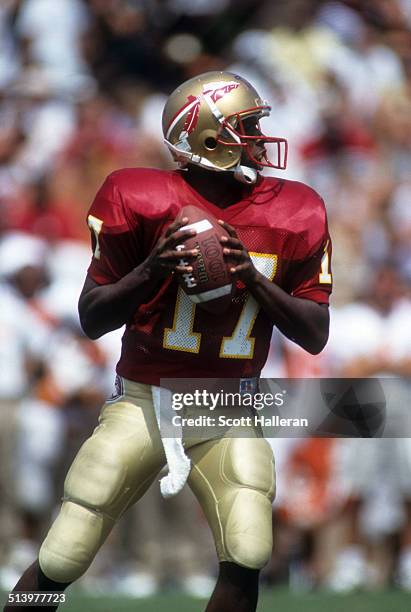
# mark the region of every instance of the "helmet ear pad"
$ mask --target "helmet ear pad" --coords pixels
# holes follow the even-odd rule
[[[229,146],[228,144],[222,144],[219,140],[219,131],[214,129],[204,129],[197,135],[198,142],[202,156],[208,158],[216,167],[223,169],[228,169],[237,165],[241,158],[243,146],[235,146],[235,142],[233,139],[233,146]]]

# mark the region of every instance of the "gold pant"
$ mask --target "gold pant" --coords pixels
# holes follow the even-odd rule
[[[150,386],[124,380],[125,394],[116,401],[104,404],[99,420],[99,425],[80,449],[66,477],[62,507],[40,550],[40,565],[47,577],[58,582],[72,582],[86,571],[117,520],[125,511],[141,497],[156,478],[166,461],[154,410]],[[272,547],[272,503],[275,491],[274,461],[270,445],[261,437],[225,437],[194,444],[185,450],[193,463],[188,483],[199,501],[213,533],[219,561],[231,561],[243,566],[255,569],[262,568],[270,558]]]

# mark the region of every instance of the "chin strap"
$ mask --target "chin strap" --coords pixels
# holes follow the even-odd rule
[[[253,184],[257,181],[258,173],[256,169],[246,166],[241,165],[237,165],[234,169],[234,177],[239,181],[246,184]]]

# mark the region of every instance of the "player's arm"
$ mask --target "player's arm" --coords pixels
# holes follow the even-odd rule
[[[181,273],[192,272],[191,266],[179,264],[183,258],[188,262],[194,258],[197,254],[196,250],[177,250],[176,246],[182,243],[189,237],[195,235],[195,230],[179,230],[183,225],[187,224],[189,219],[185,218],[177,222],[172,223],[149,256],[143,262],[117,281],[109,284],[100,285],[87,275],[79,300],[79,313],[82,329],[89,338],[96,339],[108,332],[118,329],[130,320],[138,307],[148,301],[157,287],[165,277],[174,272]]]
[[[224,222],[220,222],[230,235],[221,239],[224,246],[224,255],[232,261],[236,260],[236,265],[231,266],[231,272],[234,277],[242,280],[249,291],[268,315],[276,326],[286,337],[295,342],[312,354],[318,354],[323,349],[327,342],[329,333],[329,313],[327,304],[320,304],[312,300],[298,297],[291,295],[260,273],[255,267],[247,251],[232,227]]]

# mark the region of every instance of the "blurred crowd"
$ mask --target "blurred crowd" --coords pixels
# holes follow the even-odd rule
[[[9,587],[34,556],[61,496],[63,477],[77,449],[96,423],[100,406],[110,392],[122,333],[111,333],[96,343],[85,338],[78,324],[77,301],[91,254],[85,218],[89,205],[107,173],[124,166],[174,167],[162,142],[161,111],[168,94],[185,79],[207,70],[230,69],[246,77],[274,108],[262,127],[266,133],[288,138],[291,153],[286,178],[305,181],[319,191],[327,204],[333,247],[333,290],[330,341],[324,353],[314,358],[275,334],[264,375],[268,377],[334,377],[397,376],[406,388],[411,375],[411,171],[411,0],[73,0],[2,0],[0,7],[0,589]],[[296,589],[321,587],[340,591],[396,584],[411,591],[411,452],[407,440],[273,440],[277,460],[278,494],[275,504],[275,552],[264,577],[267,583],[286,582]],[[107,589],[139,596],[148,595],[170,583],[200,597],[210,590],[215,559],[205,521],[189,491],[162,505],[156,488],[124,521],[102,551],[82,587],[94,591]]]

